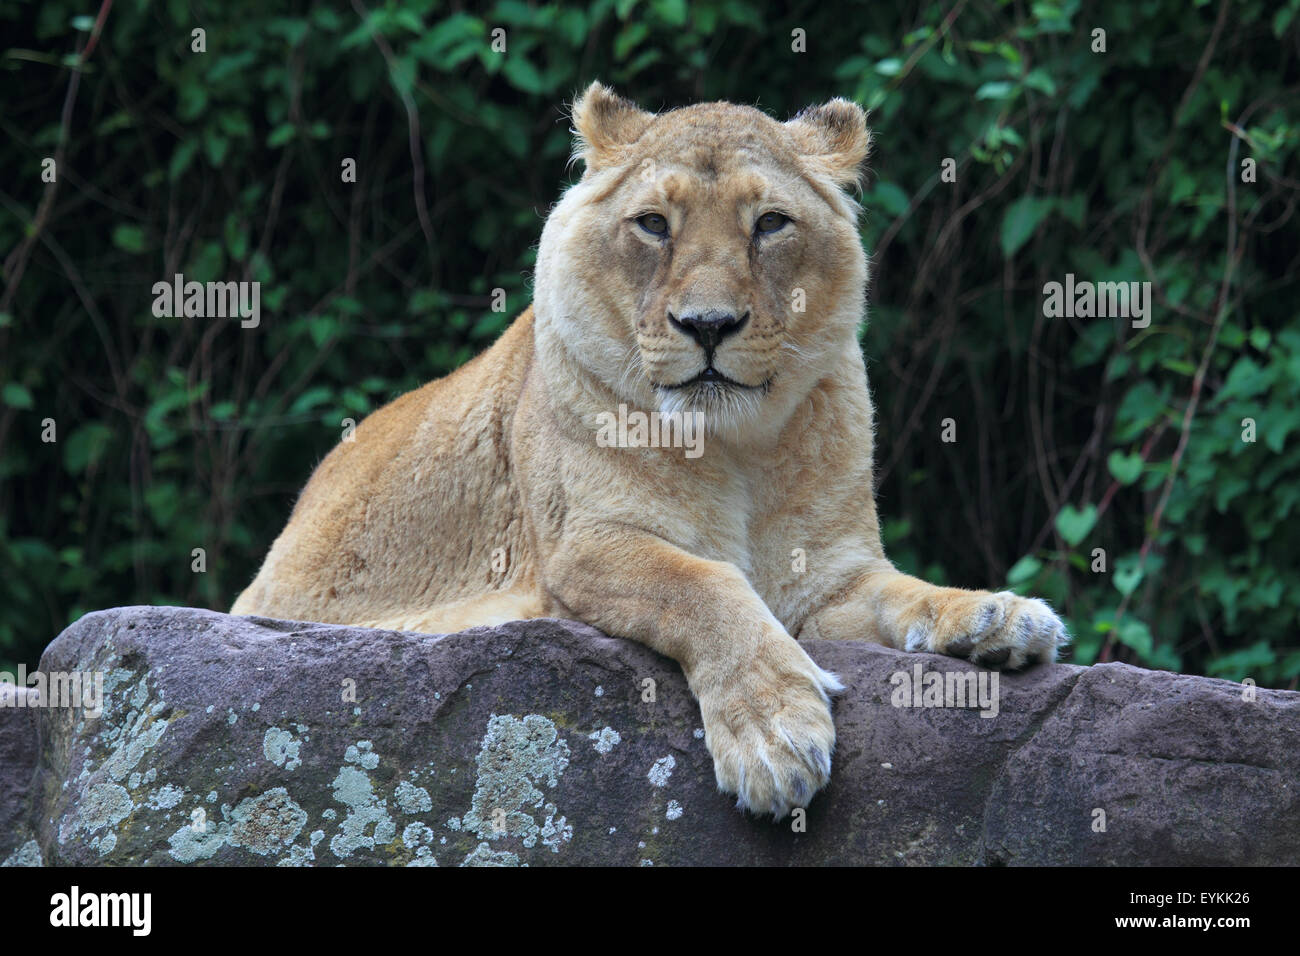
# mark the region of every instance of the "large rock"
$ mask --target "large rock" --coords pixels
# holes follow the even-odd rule
[[[697,708],[675,662],[575,623],[541,619],[439,637],[229,616],[195,609],[134,607],[88,614],[46,650],[41,671],[103,673],[103,713],[95,719],[80,707],[4,708],[0,719],[0,859],[11,864],[627,864],[1282,864],[1300,857],[1300,694],[1247,688],[1227,682],[1112,665],[1046,667],[998,679],[996,708],[895,706],[919,674],[980,674],[965,662],[854,643],[810,643],[809,654],[850,688],[834,704],[839,738],[832,783],[804,813],[777,823],[744,815],[716,787]]]

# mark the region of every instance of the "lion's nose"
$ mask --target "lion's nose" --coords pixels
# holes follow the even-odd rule
[[[685,311],[680,317],[668,312],[668,318],[671,325],[692,338],[710,355],[715,351],[718,345],[724,338],[737,332],[745,325],[749,317],[749,312],[738,318],[734,315],[720,310]]]

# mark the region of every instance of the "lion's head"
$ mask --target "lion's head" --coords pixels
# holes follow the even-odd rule
[[[535,293],[539,338],[555,334],[570,362],[579,364],[625,400],[647,410],[702,412],[712,430],[735,432],[759,417],[786,416],[825,373],[835,353],[856,348],[868,271],[856,224],[858,206],[840,190],[856,183],[870,142],[864,114],[859,106],[838,98],[782,123],[753,108],[719,101],[651,115],[597,82],[573,106],[573,120],[585,173],[551,212],[540,243]]]

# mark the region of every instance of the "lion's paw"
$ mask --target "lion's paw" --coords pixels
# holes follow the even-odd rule
[[[740,673],[730,675],[719,687],[700,693],[707,746],[713,758],[718,786],[724,792],[736,794],[738,808],[783,819],[796,807],[804,807],[829,780],[835,735],[828,695],[844,689],[837,677],[817,666],[791,639],[787,645],[759,655]]]
[[[912,621],[908,628],[904,647],[910,651],[929,651],[964,658],[980,666],[1015,670],[1037,663],[1055,662],[1058,650],[1068,644],[1069,636],[1064,624],[1043,600],[1021,597],[1011,592],[964,591],[944,588],[939,597],[929,602],[929,612]]]

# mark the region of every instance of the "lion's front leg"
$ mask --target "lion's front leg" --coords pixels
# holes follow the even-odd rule
[[[842,689],[836,677],[818,667],[779,622],[735,566],[694,556],[657,536],[622,525],[598,525],[569,529],[544,567],[545,588],[573,615],[611,634],[638,640],[679,662],[700,705],[706,738],[720,789],[737,795],[739,807],[780,818],[807,802],[829,780],[835,736],[828,694]]]
[[[848,591],[809,618],[800,632],[800,639],[867,639],[908,651],[926,651],[962,657],[982,666],[1017,669],[1039,662],[1051,663],[1069,638],[1064,624],[1043,600],[1021,597],[1010,592],[974,591],[933,585],[890,569],[864,573]]]

